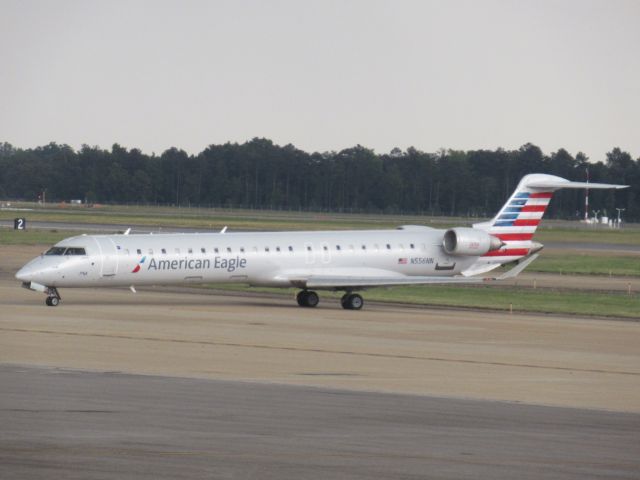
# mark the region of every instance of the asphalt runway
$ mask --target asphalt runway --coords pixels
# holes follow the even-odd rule
[[[543,479],[637,478],[640,471],[640,415],[488,402],[245,383],[85,372],[8,365],[0,366],[0,422],[0,478],[130,479],[159,478],[338,479],[409,479],[426,478],[449,479]]]
[[[0,278],[0,479],[9,478],[330,478],[567,478],[640,478],[640,326],[639,322],[545,315],[526,315],[408,307],[377,304],[359,312],[342,310],[336,302],[324,301],[319,309],[299,309],[292,299],[255,295],[234,295],[190,289],[145,289],[134,295],[126,289],[66,289],[60,307],[45,307],[43,295],[20,288],[12,273],[39,247],[1,247]]]

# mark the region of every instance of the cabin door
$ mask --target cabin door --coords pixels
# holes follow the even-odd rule
[[[101,268],[100,273],[102,277],[112,277],[117,274],[118,266],[118,257],[116,245],[110,237],[94,237],[98,244],[100,252],[101,261]]]

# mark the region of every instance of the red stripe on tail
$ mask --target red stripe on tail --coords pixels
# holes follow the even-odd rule
[[[553,194],[552,192],[542,192],[538,193],[531,193],[528,198],[532,199],[539,198],[552,198]]]
[[[530,240],[534,237],[532,233],[525,233],[519,234],[521,233],[512,234],[505,233],[501,234],[491,234],[503,241],[525,241]]]
[[[512,226],[537,226],[541,220],[537,219],[518,219],[514,221],[514,225]]]
[[[533,205],[529,206],[524,206],[521,208],[521,212],[545,212],[545,211],[547,207],[546,205]]]

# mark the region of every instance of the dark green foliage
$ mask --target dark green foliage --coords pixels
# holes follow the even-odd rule
[[[243,144],[211,145],[196,156],[175,148],[168,149],[158,157],[114,144],[110,151],[84,145],[78,152],[66,145],[51,144],[33,149],[18,149],[6,143],[0,145],[0,198],[34,200],[44,188],[49,201],[81,199],[91,202],[224,206],[256,208],[345,212],[377,212],[484,217],[495,213],[523,175],[534,172],[555,174],[572,180],[585,180],[587,166],[592,181],[631,184],[630,190],[591,192],[591,206],[615,217],[615,207],[625,208],[624,219],[640,221],[640,159],[635,160],[627,153],[615,148],[607,155],[606,162],[589,163],[583,153],[572,157],[564,148],[546,156],[536,145],[526,144],[517,150],[441,151],[429,154],[412,148],[380,155],[360,145],[337,152],[307,153],[291,145],[279,146],[266,139],[257,138]],[[584,191],[561,191],[553,200],[549,216],[559,218],[583,217]]]

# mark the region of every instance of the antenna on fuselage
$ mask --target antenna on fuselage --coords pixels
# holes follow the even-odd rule
[[[131,230],[131,228],[127,228],[127,230],[122,234],[125,235],[129,235],[129,234]]]
[[[226,231],[228,227],[229,226],[224,226],[220,232],[220,234],[224,234]]]

